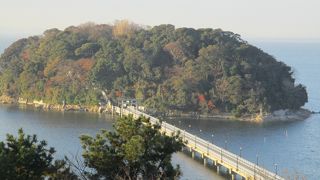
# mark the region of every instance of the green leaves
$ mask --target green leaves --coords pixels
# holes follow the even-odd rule
[[[203,29],[181,28],[176,29],[173,25],[159,25],[147,30],[125,21],[121,21],[114,26],[106,25],[85,24],[77,27],[72,26],[62,31],[55,29],[45,31],[43,36],[31,37],[19,40],[11,45],[0,57],[0,95],[8,95],[12,97],[21,97],[29,99],[43,99],[47,103],[60,103],[65,100],[70,104],[95,105],[102,99],[97,92],[107,89],[109,93],[108,98],[116,101],[115,92],[123,98],[134,98],[139,99],[141,105],[161,111],[198,111],[202,113],[240,112],[244,115],[258,113],[261,107],[265,111],[272,111],[280,109],[297,109],[304,105],[308,98],[305,88],[301,85],[296,85],[291,68],[241,39],[240,35],[219,29]],[[204,95],[204,101],[199,101],[196,95]]]
[[[61,160],[55,161],[53,165],[53,155],[55,152],[54,148],[47,148],[47,142],[43,140],[39,142],[36,135],[25,135],[22,129],[19,129],[17,138],[12,135],[7,135],[6,142],[0,142],[0,179],[40,179],[60,177],[61,178],[66,176],[70,179],[77,179],[75,175],[70,172],[70,168],[66,165],[65,161]]]
[[[159,132],[160,126],[158,125],[151,125],[148,119],[141,117],[135,120],[132,116],[126,116],[118,119],[114,125],[115,132],[109,132],[104,130],[97,134],[95,138],[85,135],[81,136],[81,142],[84,149],[83,156],[87,166],[94,169],[96,173],[88,172],[93,177],[97,177],[109,179],[136,179],[139,175],[146,179],[171,178],[180,176],[179,168],[174,168],[171,163],[171,155],[175,152],[179,151],[182,147],[182,142],[178,135],[171,137],[163,135]]]
[[[95,43],[88,43],[84,44],[80,47],[75,50],[75,55],[83,58],[90,57],[91,57],[99,50],[100,46],[99,44]]]
[[[135,162],[139,160],[144,154],[145,149],[144,145],[144,141],[142,137],[139,135],[134,135],[128,140],[126,144],[124,144],[125,159],[126,159],[131,162]]]

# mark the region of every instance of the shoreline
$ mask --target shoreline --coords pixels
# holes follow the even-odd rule
[[[107,110],[107,106],[89,105],[85,105],[65,104],[65,105],[46,103],[42,101],[44,100],[37,101],[39,100],[34,100],[30,101],[26,99],[20,98],[16,99],[6,96],[0,96],[0,103],[2,104],[21,105],[26,105],[35,108],[39,108],[45,111],[58,111],[62,112],[65,111],[84,112],[101,113],[106,111]]]
[[[185,118],[200,119],[209,120],[232,121],[239,121],[257,123],[277,122],[294,121],[304,120],[310,117],[314,113],[306,109],[301,108],[298,110],[278,110],[271,113],[263,114],[257,114],[247,115],[240,117],[235,117],[229,113],[213,114],[207,114],[185,113],[180,113],[177,115],[172,115],[161,117],[164,118]],[[21,98],[15,99],[11,97],[2,95],[0,98],[0,104],[25,105],[31,106],[34,108],[40,108],[45,111],[61,111],[59,112],[68,111],[80,112],[103,113],[112,113],[112,105],[110,104],[102,106],[96,105],[77,105],[67,104],[63,105],[46,103],[41,100],[39,101],[37,100],[29,101],[26,99]]]
[[[165,118],[171,119],[174,118],[190,118],[203,120],[207,120],[228,121],[239,121],[257,123],[279,122],[283,122],[300,121],[304,120],[310,117],[314,113],[306,109],[301,108],[297,110],[291,110],[287,109],[283,110],[278,110],[271,113],[246,115],[241,117],[235,117],[228,113],[223,114],[223,113],[219,114],[209,115],[200,114],[195,115],[191,113],[182,114],[165,116]]]

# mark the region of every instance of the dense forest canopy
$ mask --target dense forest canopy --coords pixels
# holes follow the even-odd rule
[[[305,87],[295,83],[292,69],[282,62],[278,61],[268,54],[242,40],[238,34],[218,29],[210,29],[176,28],[172,25],[161,25],[150,28],[143,28],[127,21],[120,21],[112,25],[99,25],[88,23],[75,27],[71,26],[62,31],[57,29],[49,29],[41,35],[18,40],[5,50],[0,59],[0,94],[18,98],[41,99],[49,103],[60,103],[64,100],[71,104],[96,104],[102,99],[100,90],[105,90],[111,99],[121,98],[135,98],[146,107],[162,110],[196,111],[203,112],[232,112],[239,115],[259,112],[260,108],[268,112],[280,109],[298,109],[306,103],[308,98]]]

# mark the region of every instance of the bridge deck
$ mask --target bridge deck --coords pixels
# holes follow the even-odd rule
[[[162,122],[158,119],[147,114],[131,108],[121,108],[114,106],[113,109],[117,114],[123,115],[127,115],[131,114],[135,118],[142,116],[149,118],[152,124],[161,123],[161,131],[166,133],[167,135],[171,135],[180,131],[180,134],[183,139],[184,145],[189,148],[192,153],[199,153],[206,163],[208,159],[213,161],[217,167],[222,166],[228,169],[233,178],[235,174],[241,175],[244,179],[261,180],[285,180],[278,175],[247,160],[216,145],[205,140],[197,136],[187,132],[172,125],[165,122]]]

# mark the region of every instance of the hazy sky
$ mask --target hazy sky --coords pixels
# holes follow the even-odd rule
[[[112,23],[116,20],[123,19],[128,19],[137,23],[146,25],[173,24],[177,27],[191,27],[198,28],[202,27],[219,28],[232,31],[241,35],[245,38],[282,39],[320,39],[320,0],[192,0],[89,0],[0,0],[0,36],[4,37],[9,35],[20,36],[40,34],[47,29],[55,27],[63,29],[71,25],[78,25],[82,23],[90,21],[98,23]]]

